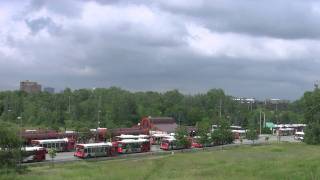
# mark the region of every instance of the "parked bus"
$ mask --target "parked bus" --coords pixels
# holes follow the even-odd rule
[[[199,142],[201,137],[199,136],[194,136],[192,139],[191,147],[194,148],[203,148],[203,144],[202,144]]]
[[[23,148],[22,149],[23,155],[22,162],[35,162],[44,161],[46,158],[46,149],[42,147],[25,147]]]
[[[104,156],[113,156],[115,152],[115,150],[112,143],[108,142],[103,142],[101,143],[80,144],[77,144],[76,146],[76,150],[74,154],[74,156],[81,158],[99,157]]]
[[[133,135],[121,134],[120,136],[116,136],[115,139],[116,141],[120,141],[126,139],[149,139],[150,137],[151,136],[142,134],[138,135]]]
[[[170,138],[171,136],[169,134],[159,133],[157,134],[153,134],[151,137],[151,144],[156,145],[160,145],[162,140],[166,138]]]
[[[166,150],[170,150],[185,149],[190,148],[190,146],[186,146],[178,145],[177,140],[176,141],[175,137],[171,136],[173,137],[167,138],[162,140],[160,147],[161,149]],[[191,141],[190,144],[191,146]]]
[[[147,139],[123,139],[123,140],[115,142],[118,154],[119,153],[133,153],[146,152],[150,151],[150,141]]]
[[[63,139],[54,139],[36,140],[32,140],[31,142],[33,146],[38,146],[43,147],[47,149],[53,148],[57,151],[59,152],[70,151],[74,149],[75,141],[72,139],[65,138]]]
[[[294,136],[295,141],[296,140],[300,140],[303,141],[304,139],[304,132],[296,132]]]

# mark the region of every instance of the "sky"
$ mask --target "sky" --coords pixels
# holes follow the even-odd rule
[[[0,0],[0,90],[11,90],[18,89],[20,80],[29,80],[36,81],[45,86],[53,87],[59,90],[69,87],[73,89],[116,86],[132,91],[164,91],[176,89],[186,94],[202,93],[214,88],[221,88],[229,95],[261,99],[268,98],[278,98],[294,100],[300,98],[305,91],[312,90],[314,82],[320,79],[320,2],[309,0],[196,0],[95,0],[27,0],[23,1],[17,0],[6,1]]]

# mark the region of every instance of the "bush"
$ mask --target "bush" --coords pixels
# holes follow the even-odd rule
[[[261,131],[263,131],[260,133],[265,134],[272,134],[272,132],[269,128],[265,127],[264,129],[263,127]]]
[[[228,144],[232,143],[234,141],[234,137],[232,133],[229,129],[219,128],[217,130],[213,131],[212,135],[211,133],[211,138],[215,145],[219,145]]]
[[[320,123],[315,122],[313,123],[308,124],[307,128],[306,126],[304,141],[308,144],[320,144]]]

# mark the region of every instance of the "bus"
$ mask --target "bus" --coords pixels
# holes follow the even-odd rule
[[[294,136],[294,139],[297,140],[303,141],[304,139],[304,132],[301,132],[297,131]]]
[[[76,146],[76,150],[74,154],[74,156],[81,158],[101,157],[104,156],[113,156],[115,152],[115,150],[112,143],[108,142],[104,142],[100,143],[96,143],[82,144],[77,144]]]
[[[57,152],[61,152],[70,151],[74,149],[75,141],[72,139],[65,138],[61,139],[54,139],[36,140],[32,140],[31,143],[34,146],[38,146],[43,147],[47,149],[51,149],[50,148],[56,149]]]
[[[191,139],[192,143],[191,141],[191,147],[194,148],[203,148],[203,144],[202,144],[199,142],[201,137],[199,136],[195,136]]]
[[[123,140],[115,142],[117,150],[117,152],[122,154],[127,153],[132,153],[149,152],[150,150],[150,140],[146,139],[123,139]]]
[[[177,140],[176,141],[175,137],[171,136],[173,137],[167,138],[162,140],[160,147],[163,150],[171,150],[186,149],[191,147],[188,145],[186,146],[178,145]],[[190,144],[191,146],[191,143]]]
[[[151,137],[151,144],[154,145],[160,145],[162,140],[166,138],[168,138],[172,137],[168,134],[160,133],[156,133],[158,134],[152,134]]]
[[[25,147],[23,148],[22,149],[23,155],[22,162],[37,162],[44,161],[46,158],[46,149],[42,147]]]
[[[120,136],[116,136],[115,139],[116,141],[120,141],[126,139],[149,139],[150,137],[151,136],[142,134],[138,135],[133,135],[121,134]]]

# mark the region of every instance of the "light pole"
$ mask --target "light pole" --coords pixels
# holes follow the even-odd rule
[[[263,114],[264,116],[263,115],[264,122],[263,127],[265,127],[265,117],[265,113],[260,110],[260,134],[261,136],[262,129],[261,131],[262,126],[261,128],[262,119],[261,121],[262,115],[261,114]]]
[[[21,168],[22,156],[22,118],[23,117],[19,116],[17,118],[19,121],[19,127],[20,135],[19,133],[20,143],[20,150],[19,148],[20,152],[19,163],[19,168]]]

